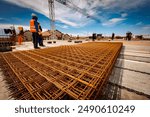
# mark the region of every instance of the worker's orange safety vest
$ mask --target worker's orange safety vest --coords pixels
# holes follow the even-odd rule
[[[34,20],[32,18],[30,21],[30,32],[36,32],[35,23],[34,25]]]

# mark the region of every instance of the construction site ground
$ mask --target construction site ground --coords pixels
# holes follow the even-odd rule
[[[130,41],[115,40],[110,42],[123,42],[123,46],[120,54],[118,58],[110,76],[109,75],[109,80],[103,90],[103,92],[101,96],[100,95],[100,99],[142,99],[142,100],[146,99],[150,99],[150,41]],[[0,99],[2,100],[13,99],[9,97],[9,91],[6,83],[3,79],[5,78],[2,71],[0,67]],[[74,43],[74,41],[70,42],[63,40],[56,41],[56,43],[48,44],[47,42],[51,40],[44,40],[44,43],[45,47],[41,47],[42,50],[42,48],[53,47],[63,45],[69,45],[80,44],[78,43]],[[28,50],[34,49],[33,47],[33,43],[31,42],[23,42],[23,44],[21,45],[16,45],[16,47],[14,47],[13,51]],[[91,42],[82,40],[83,43]],[[108,40],[104,40],[106,41],[98,41],[101,42],[108,42]]]

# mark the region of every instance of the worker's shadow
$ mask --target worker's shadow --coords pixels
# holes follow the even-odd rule
[[[125,48],[124,46],[123,46],[119,56],[118,55],[118,59],[117,59],[115,64],[112,70],[112,72],[109,77],[109,79],[105,86],[104,86],[99,99],[104,100],[120,100],[121,98],[121,88],[123,73],[123,69],[121,68],[120,67],[124,65],[124,61],[121,59],[124,59],[124,53],[123,55]]]

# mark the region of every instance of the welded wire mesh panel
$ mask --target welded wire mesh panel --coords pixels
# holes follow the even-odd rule
[[[8,71],[6,75],[8,78],[6,78],[8,85],[12,92],[10,96],[16,99],[39,99],[37,100],[46,99],[98,99],[101,92],[102,87],[104,86],[107,81],[108,76],[111,72],[113,66],[122,47],[122,43],[107,43],[91,42],[93,43],[88,43],[76,45],[68,46],[63,46],[37,50],[22,51],[6,53],[0,54],[1,64],[1,68],[2,66],[4,72]],[[9,77],[8,76],[13,76]]]

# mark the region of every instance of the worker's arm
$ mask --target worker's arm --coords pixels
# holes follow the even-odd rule
[[[43,27],[39,26],[40,31],[42,32],[42,28]]]

